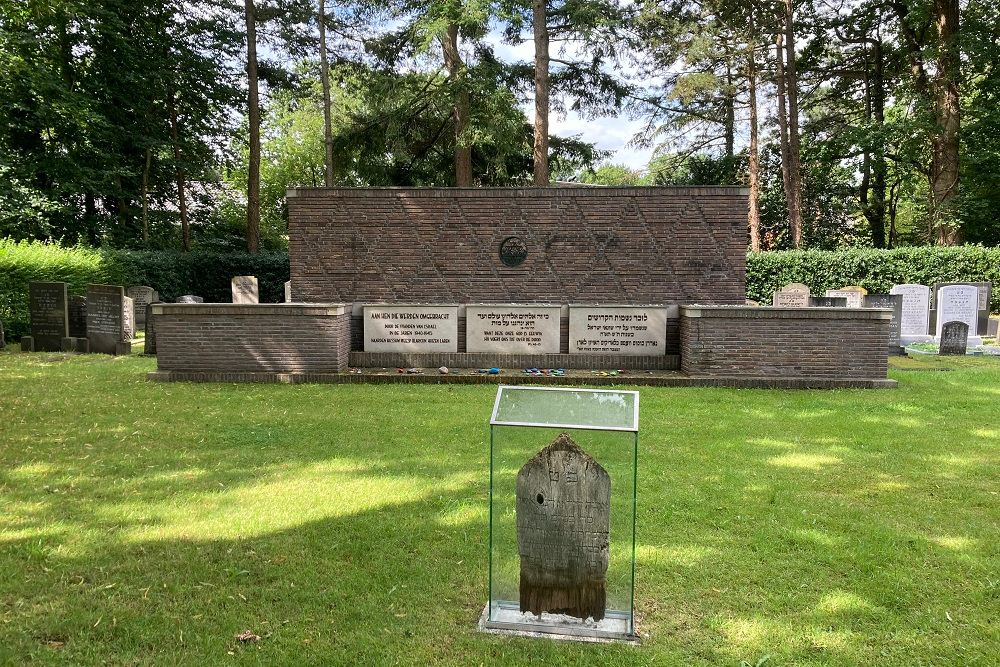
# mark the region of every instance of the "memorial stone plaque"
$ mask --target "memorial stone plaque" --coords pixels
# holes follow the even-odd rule
[[[614,354],[630,356],[661,356],[666,354],[666,329],[667,309],[663,307],[645,306],[571,306],[569,321],[569,352],[575,354]]]
[[[969,326],[966,322],[952,321],[943,324],[939,347],[939,355],[965,355],[968,347]]]
[[[890,294],[897,294],[902,296],[902,313],[900,323],[901,336],[924,336],[929,334],[929,308],[930,288],[926,286],[917,284],[899,284],[891,287]]]
[[[290,280],[284,283],[284,299],[286,303],[292,303],[291,288],[292,284]]]
[[[125,303],[124,288],[120,286],[100,285],[87,285],[87,336],[91,353],[128,354],[131,348],[125,338],[124,307]]]
[[[847,308],[847,297],[810,296],[809,301],[809,307],[832,307]]]
[[[255,276],[236,276],[231,280],[232,298],[232,303],[237,304],[255,304],[259,303],[258,281]]]
[[[606,604],[606,577],[609,561],[610,501],[611,479],[603,467],[575,443],[567,434],[563,433],[522,467],[516,478],[516,520],[520,570],[519,603],[521,612],[563,614],[582,619],[592,618],[597,621],[604,619]]]
[[[363,307],[364,351],[369,352],[457,352],[458,332],[458,306],[417,305],[386,305],[367,305]]]
[[[484,352],[514,354],[533,354],[560,353],[560,322],[561,306],[470,305],[466,307],[466,352]]]
[[[804,308],[809,306],[810,293],[808,287],[801,283],[792,283],[773,293],[772,300],[772,306],[777,307]]]
[[[29,298],[31,325],[31,334],[34,345],[34,351],[61,351],[62,339],[69,335],[69,324],[67,282],[30,282],[29,287]]]
[[[87,326],[87,301],[85,296],[74,295],[69,297],[69,336],[76,338],[86,338]]]
[[[931,295],[931,305],[932,317],[936,315],[937,305],[934,297],[942,287],[962,285],[976,287],[978,291],[977,322],[975,327],[970,330],[970,336],[979,336],[986,335],[988,328],[988,323],[990,312],[990,301],[992,294],[992,282],[945,282],[943,283],[935,283],[934,290]],[[931,324],[936,327],[936,318]]]
[[[146,305],[153,302],[159,301],[159,296],[156,290],[147,286],[134,286],[127,289],[126,295],[133,300],[135,317],[135,325],[137,329],[144,328],[145,324]]]
[[[972,285],[953,285],[940,288],[937,293],[937,316],[936,337],[941,338],[943,324],[953,322],[966,322],[969,332],[975,332],[977,328],[979,291],[977,287]]]
[[[990,318],[988,324],[987,331],[987,335],[991,337],[996,338],[1000,337],[1000,319],[994,318]]]
[[[143,354],[148,355],[156,355],[155,317],[153,313],[153,305],[160,302],[146,304],[145,309],[145,333]]]
[[[890,352],[898,354],[901,342],[901,329],[902,309],[903,295],[881,294],[869,294],[864,297],[864,306],[867,308],[873,308],[888,309],[892,311],[892,317],[890,321],[889,342],[889,346]]]
[[[123,298],[123,340],[130,341],[135,338],[136,327],[135,306],[133,299],[127,296]]]
[[[204,301],[203,297],[192,295],[184,295],[176,298],[176,303],[203,303]]]
[[[867,290],[858,286],[846,286],[836,290],[827,290],[824,296],[833,297],[843,297],[847,299],[847,308],[863,308],[863,297],[867,294]]]

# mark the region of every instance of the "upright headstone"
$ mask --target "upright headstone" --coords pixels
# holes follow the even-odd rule
[[[184,295],[176,298],[176,303],[203,303],[204,301],[203,297],[192,295]]]
[[[259,303],[258,282],[256,276],[236,276],[231,280],[232,298],[233,304],[255,304]]]
[[[811,296],[809,300],[809,307],[832,307],[847,308],[847,297]]]
[[[969,334],[976,331],[978,315],[979,291],[975,285],[950,285],[939,289],[936,296],[937,316],[936,337],[941,338],[943,325],[952,322],[963,322],[967,324]]]
[[[135,339],[136,327],[136,317],[134,300],[127,296],[123,298],[123,338],[127,341],[131,341]]]
[[[87,332],[87,300],[85,296],[74,295],[69,297],[69,336],[76,338],[86,338]]]
[[[867,290],[859,286],[846,286],[839,289],[826,291],[824,296],[833,297],[843,297],[847,299],[847,308],[863,308],[863,297],[867,294]]]
[[[610,498],[611,484],[609,475],[601,465],[577,445],[567,434],[563,433],[524,465],[516,477],[516,520],[520,570],[520,611],[540,615],[545,612],[598,621],[604,618],[606,605],[606,576],[609,560]]]
[[[145,312],[145,333],[143,355],[156,355],[155,317],[153,313],[153,305],[160,302],[146,303]]]
[[[988,324],[987,331],[987,335],[991,337],[996,338],[1000,337],[1000,319],[994,318],[990,318]]]
[[[290,280],[284,283],[284,299],[286,303],[291,303],[292,300],[291,291],[292,284]]]
[[[864,297],[864,307],[869,308],[873,308],[888,309],[892,311],[892,317],[890,321],[889,350],[890,354],[901,354],[901,329],[902,309],[903,295],[881,294],[869,294]]]
[[[943,325],[939,348],[939,355],[965,355],[968,347],[969,327],[966,322],[954,321],[949,321]]]
[[[120,286],[102,285],[87,285],[87,334],[90,352],[122,355],[131,353],[131,344],[125,337],[125,316],[124,307],[125,303],[124,288]]]
[[[899,284],[891,287],[890,294],[897,294],[902,296],[902,312],[900,324],[901,341],[905,344],[909,342],[916,342],[929,335],[929,310],[930,288],[926,286],[917,284]]]
[[[60,351],[62,347],[62,339],[69,336],[68,294],[68,284],[63,282],[30,282],[29,287],[31,328],[34,351]]]
[[[938,308],[936,297],[941,287],[956,286],[975,286],[978,290],[977,321],[974,327],[970,328],[969,337],[987,335],[990,311],[990,301],[992,293],[992,282],[943,282],[934,284],[934,290],[931,296],[931,308],[932,326],[937,330],[936,319]]]
[[[772,306],[777,307],[804,308],[809,307],[810,293],[808,286],[801,283],[790,283],[772,294]]]
[[[126,295],[134,301],[135,325],[137,329],[144,328],[145,322],[146,305],[153,302],[159,301],[159,296],[156,290],[147,286],[132,286],[126,291]]]

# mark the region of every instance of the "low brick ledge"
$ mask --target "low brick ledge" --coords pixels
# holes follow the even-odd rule
[[[260,316],[278,315],[283,317],[302,316],[314,317],[319,316],[339,316],[348,313],[348,308],[346,304],[336,303],[319,303],[245,304],[219,303],[195,303],[191,304],[183,303],[158,303],[153,305],[153,315],[219,315],[232,316],[237,315]]]
[[[437,368],[443,366],[451,368],[482,368],[495,367],[511,369],[540,368],[591,369],[612,370],[616,369],[639,370],[677,370],[681,367],[679,355],[644,356],[564,354],[508,354],[481,352],[465,353],[355,352],[350,353],[350,366],[364,368]]]
[[[527,376],[519,374],[499,375],[450,375],[431,374],[432,369],[428,369],[427,375],[388,374],[270,373],[217,373],[162,371],[147,373],[147,380],[162,382],[237,383],[301,384],[306,383],[337,384],[454,384],[458,385],[537,384],[564,386],[638,386],[661,387],[705,387],[777,389],[890,389],[898,387],[895,380],[871,380],[814,378],[699,377],[693,377],[678,373],[667,376],[565,376],[561,377]]]
[[[761,306],[692,305],[680,307],[680,318],[707,318],[786,319],[840,319],[863,320],[891,320],[893,311],[889,309],[862,308],[822,307],[788,308],[783,307]]]
[[[286,190],[286,198],[316,198],[328,196],[362,198],[385,198],[394,196],[412,198],[443,198],[460,197],[481,198],[485,197],[520,198],[530,197],[541,198],[553,198],[608,197],[661,195],[688,196],[749,196],[749,189],[739,186],[593,186],[586,185],[570,187],[468,187],[464,188],[430,187],[419,188],[409,187],[336,187],[332,188],[318,187],[306,187],[290,188]]]

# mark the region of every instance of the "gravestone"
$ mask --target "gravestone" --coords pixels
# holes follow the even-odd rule
[[[867,294],[867,290],[859,286],[846,286],[839,289],[826,291],[824,296],[833,297],[843,297],[847,299],[847,307],[852,308],[863,308],[863,297]]]
[[[992,293],[992,282],[942,282],[934,284],[934,289],[931,295],[931,325],[936,331],[937,325],[936,319],[938,307],[936,297],[940,288],[951,286],[975,286],[978,290],[977,321],[974,327],[970,328],[970,336],[982,336],[987,334],[990,312],[990,301]]]
[[[30,336],[22,336],[20,340],[21,352],[33,352],[35,351],[33,338]]]
[[[67,282],[30,282],[29,292],[31,327],[31,336],[33,344],[33,351],[60,351],[62,347],[62,339],[69,335],[69,326]]]
[[[232,303],[237,304],[255,304],[259,303],[258,282],[256,276],[236,276],[231,280],[232,299]]]
[[[966,322],[954,321],[949,321],[943,325],[939,348],[939,355],[965,355],[968,347],[969,326]]]
[[[466,352],[486,352],[508,354],[535,354],[560,353],[560,306],[469,305],[466,309]]]
[[[204,301],[203,297],[192,295],[184,295],[176,298],[176,303],[203,303]]]
[[[161,303],[157,301],[152,303],[146,304],[145,309],[145,333],[143,354],[156,356],[155,317],[153,313],[153,307],[154,303]]]
[[[458,306],[380,304],[363,306],[364,352],[458,352]]]
[[[928,336],[929,332],[929,310],[930,288],[926,286],[917,284],[899,284],[891,287],[890,294],[897,294],[902,296],[902,313],[900,323],[901,340],[905,343]]]
[[[988,324],[987,331],[987,335],[991,337],[996,338],[1000,337],[1000,319],[994,318],[990,318]]]
[[[754,300],[746,299],[745,301],[745,305],[747,306],[754,307],[760,307],[760,303]]]
[[[292,302],[291,292],[291,288],[292,284],[290,280],[284,283],[284,299],[287,304]]]
[[[832,307],[847,308],[847,298],[845,297],[811,296],[809,300],[809,307]]]
[[[124,288],[120,286],[102,285],[87,285],[87,334],[90,352],[118,355],[129,354],[131,350],[131,344],[125,337],[125,303]]]
[[[133,299],[127,296],[123,298],[123,340],[130,341],[135,339],[136,325],[135,305]]]
[[[965,322],[968,326],[968,335],[973,335],[976,330],[978,317],[979,292],[978,287],[971,285],[952,285],[939,288],[936,299],[937,315],[936,337],[941,338],[943,324],[953,322]]]
[[[901,353],[901,329],[902,309],[903,295],[881,294],[869,294],[864,297],[864,307],[869,308],[873,308],[888,309],[892,311],[892,317],[890,321],[889,336],[889,353],[895,355]]]
[[[156,290],[147,286],[132,286],[126,291],[126,295],[133,300],[135,317],[135,328],[144,328],[145,322],[146,304],[159,301],[159,296]]]
[[[810,293],[809,287],[801,283],[791,283],[774,292],[772,296],[772,306],[777,307],[803,308],[808,307],[809,303]]]
[[[570,306],[569,325],[569,353],[574,354],[612,354],[630,356],[662,356],[666,354],[666,331],[667,309],[661,306]]]
[[[589,616],[596,621],[604,619],[606,604],[606,575],[609,562],[610,498],[611,482],[608,474],[601,465],[577,445],[567,434],[563,433],[522,467],[516,478],[516,517],[518,548],[520,559],[520,610],[538,615],[544,613],[563,614],[586,620]]]
[[[87,326],[87,301],[85,296],[74,295],[69,297],[69,336],[76,338],[86,338]]]

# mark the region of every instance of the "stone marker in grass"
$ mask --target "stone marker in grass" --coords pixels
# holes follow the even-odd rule
[[[939,347],[939,355],[965,355],[967,351],[969,331],[969,326],[966,322],[956,321],[951,321],[943,324]]]
[[[132,286],[126,291],[126,295],[134,301],[135,325],[136,329],[140,329],[145,327],[145,323],[146,305],[153,302],[159,301],[159,296],[156,290],[148,286]]]
[[[890,290],[890,294],[902,296],[902,312],[900,322],[900,333],[904,344],[911,341],[919,342],[929,335],[929,314],[930,288],[926,286],[917,284],[896,284]]]
[[[62,347],[62,339],[69,335],[68,294],[68,284],[63,282],[30,282],[29,287],[29,299],[31,327],[32,351],[60,351]]]
[[[125,337],[126,303],[123,287],[108,285],[87,285],[87,334],[90,352],[118,355],[128,355],[131,351],[130,339]]]
[[[136,321],[135,304],[133,299],[127,296],[123,298],[123,331],[124,329],[123,339],[129,341],[135,339],[136,327]]]
[[[604,619],[606,604],[606,575],[609,563],[610,497],[610,477],[603,467],[575,443],[567,434],[563,433],[525,464],[518,473],[516,483],[516,517],[518,548],[520,559],[520,608],[521,612],[563,614],[583,619],[590,617],[597,621]]]

